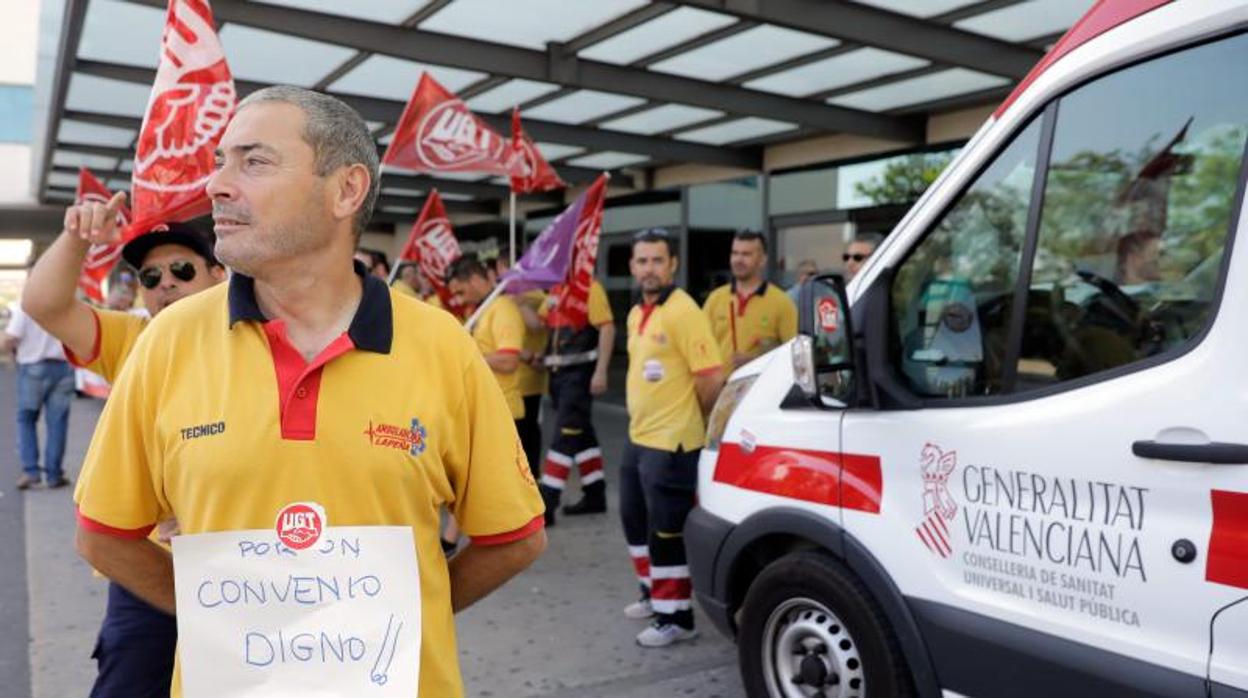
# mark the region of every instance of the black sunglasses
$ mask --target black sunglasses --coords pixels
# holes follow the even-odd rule
[[[193,262],[183,260],[171,263],[168,268],[173,277],[183,282],[191,282],[195,277],[197,272]],[[143,287],[149,290],[154,289],[159,285],[163,277],[163,269],[159,266],[148,266],[139,271],[138,278]]]
[[[846,262],[850,261],[851,259],[856,262],[861,262],[867,259],[869,255],[858,253],[851,254],[849,253],[844,253],[842,256],[843,261]]]
[[[635,242],[643,241],[668,240],[672,239],[672,234],[666,228],[657,227],[640,230],[634,233],[633,240]]]

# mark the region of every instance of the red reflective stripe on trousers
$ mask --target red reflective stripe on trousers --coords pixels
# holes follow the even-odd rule
[[[691,580],[687,577],[682,578],[664,578],[652,580],[651,598],[658,600],[688,600],[691,596]]]
[[[566,480],[570,472],[570,466],[560,464],[548,459],[544,462],[543,473],[551,476],[560,480]]]

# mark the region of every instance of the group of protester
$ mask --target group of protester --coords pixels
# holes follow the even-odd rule
[[[19,317],[8,327],[9,344],[19,343],[21,487],[69,484],[61,469],[70,365],[92,370],[113,384],[75,490],[78,552],[110,581],[107,610],[95,652],[100,668],[92,696],[156,696],[178,691],[173,563],[168,542],[173,535],[272,527],[274,513],[292,501],[316,501],[331,517],[357,525],[406,525],[414,530],[422,604],[421,695],[461,695],[452,615],[488,594],[540,556],[570,474],[578,470],[583,499],[562,509],[569,516],[607,511],[603,456],[592,421],[592,399],[606,391],[616,325],[603,287],[591,284],[587,324],[564,323],[549,294],[497,295],[466,333],[413,266],[399,270],[397,289],[387,288],[388,263],[357,245],[378,193],[378,154],[365,122],[344,103],[314,91],[282,86],[258,90],[241,102],[218,147],[216,172],[208,182],[216,236],[171,221],[127,241],[121,256],[135,271],[147,317],[90,305],[75,297],[76,279],[90,245],[119,240],[117,214],[126,197],[68,207],[62,233],[30,271]],[[738,233],[731,248],[732,283],[715,290],[701,307],[676,285],[677,239],[661,228],[635,235],[630,266],[638,293],[627,317],[629,433],[620,468],[619,509],[641,593],[624,615],[654,621],[636,637],[642,646],[661,647],[696,636],[682,528],[695,499],[697,461],[709,412],[730,371],[793,337],[798,317],[793,298],[766,280],[767,238],[756,232]],[[465,255],[451,265],[445,282],[460,304],[470,309],[489,300],[507,263]],[[420,426],[422,449],[365,448],[359,433],[375,421]],[[49,436],[62,439],[38,467],[33,421],[44,404],[49,412]],[[543,394],[549,394],[555,425],[544,459],[538,418]],[[396,481],[395,460],[423,465]],[[443,530],[444,509],[455,527]]]

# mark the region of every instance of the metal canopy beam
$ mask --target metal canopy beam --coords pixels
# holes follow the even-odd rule
[[[580,59],[563,44],[552,44],[547,52],[308,11],[236,0],[217,0],[213,4],[215,19],[419,62],[430,63],[533,80],[559,83],[570,87],[611,90],[663,102],[682,103],[736,113],[793,122],[830,131],[901,140],[921,140],[922,124],[916,120],[886,116],[800,99],[745,89],[737,86],[658,73],[636,68]],[[163,8],[166,0],[128,0],[135,3]]]
[[[758,149],[740,149],[716,147],[670,139],[636,135],[581,126],[525,119],[525,129],[534,140],[574,145],[596,150],[609,150],[641,154],[661,162],[678,161],[762,170],[762,151]],[[393,123],[400,119],[405,103],[379,98],[327,92],[351,106],[366,120]],[[155,70],[97,61],[80,60],[77,65],[77,72],[105,78],[150,85],[154,82]],[[510,114],[477,114],[499,132],[510,133]],[[235,79],[235,85],[240,97],[267,86],[262,83]]]
[[[426,175],[420,178],[424,180],[422,187],[439,186],[443,191],[467,194],[478,197],[507,198],[509,191],[507,187],[499,185],[444,179]],[[83,111],[67,110],[64,118],[94,124],[136,130],[141,127],[141,120],[136,118]],[[570,166],[555,166],[565,180],[575,183],[591,182],[601,172],[595,169]],[[84,144],[57,142],[54,149],[58,149],[91,154],[103,154],[92,149],[96,146]],[[119,157],[123,159],[132,159],[134,154],[120,155],[125,149],[111,148],[107,150],[108,157]],[[563,201],[561,196],[548,194],[524,195],[537,198],[550,197],[552,201]],[[621,174],[626,186],[631,186],[631,178]],[[395,175],[388,175],[383,170],[383,177]]]
[[[383,172],[380,186],[384,189],[403,189],[427,192],[435,187],[444,193],[459,194],[497,201],[506,199],[510,192],[508,187],[483,181],[479,182],[469,182],[437,178],[433,176],[390,173]],[[130,159],[133,154],[131,150],[125,148],[66,142],[59,142],[54,149],[62,151],[122,159]],[[563,197],[558,193],[524,194],[525,201],[547,202],[553,205],[563,203]],[[77,168],[53,166],[50,171],[77,175]],[[78,116],[90,120],[95,115],[79,112]],[[128,179],[128,173],[121,174]]]
[[[500,213],[500,201],[456,201],[444,200],[444,205],[448,213],[481,214],[496,216]],[[414,219],[418,214],[418,210],[423,203],[423,197],[392,196],[383,194],[379,196],[374,211],[376,213],[388,213],[392,215],[409,215],[384,211],[382,207],[398,207],[417,208],[417,212],[409,214]]]
[[[405,174],[382,172],[381,187],[385,189],[397,189],[418,190],[425,192],[435,188],[444,193],[465,195],[485,199],[503,200],[507,198],[510,191],[508,187],[484,181],[463,181],[438,178],[434,176]],[[563,196],[557,193],[524,194],[524,201],[547,201],[553,204],[563,203]]]
[[[0,206],[0,238],[34,238],[38,244],[50,242],[60,233],[63,226],[65,211],[63,206],[39,204],[34,205],[20,204]]]
[[[770,23],[921,57],[934,61],[1020,80],[1044,56],[1042,52],[993,38],[870,6],[842,0],[673,0],[678,3],[727,13],[746,19]]]
[[[70,79],[74,70],[85,17],[88,0],[68,0],[65,4],[63,22],[58,48],[58,60],[51,92],[48,103],[48,118],[43,136],[44,150],[36,176],[37,180],[36,190],[41,191],[46,185],[56,138],[68,94]]]

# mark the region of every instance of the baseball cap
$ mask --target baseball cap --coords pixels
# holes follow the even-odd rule
[[[191,226],[184,223],[170,222],[155,226],[148,232],[134,238],[123,247],[122,255],[126,262],[137,269],[141,267],[146,256],[154,247],[167,244],[175,244],[188,248],[203,258],[210,267],[218,264],[213,251],[216,237],[209,233],[202,232]]]

